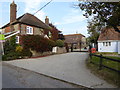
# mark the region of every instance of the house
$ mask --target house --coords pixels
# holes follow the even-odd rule
[[[84,35],[80,34],[71,34],[67,35],[64,35],[65,39],[65,43],[67,43],[69,48],[73,47],[75,49],[79,49],[87,47],[86,46],[86,39]]]
[[[16,17],[17,15],[16,10],[17,6],[14,2],[14,0],[10,5],[10,22],[2,27],[1,30],[2,28],[2,34],[4,34],[6,39],[12,37],[10,36],[16,35],[16,43],[19,43],[20,39],[20,35],[28,35],[26,34],[33,35],[40,35],[48,37],[46,35],[46,32],[50,32],[48,31],[52,28],[51,27],[43,22],[39,19],[33,15],[29,13],[25,13],[25,14],[17,18]]]
[[[116,52],[120,53],[120,33],[115,31],[113,28],[106,28],[108,27],[105,28],[102,30],[100,35],[98,39],[98,51],[101,52]],[[120,30],[120,27],[118,27],[119,28]]]

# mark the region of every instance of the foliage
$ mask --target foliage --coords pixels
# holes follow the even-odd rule
[[[22,52],[19,52],[21,57],[23,58],[27,56],[27,57],[31,57],[32,55],[31,51],[28,49],[23,49]]]
[[[99,23],[104,22],[106,22],[108,26],[112,26],[116,31],[120,32],[120,30],[116,27],[119,26],[120,26],[120,2],[80,2],[79,5],[80,9],[86,12],[83,14],[86,18],[87,18],[92,15],[94,15],[94,18],[98,18]]]
[[[39,35],[23,35],[21,36],[23,48],[28,49],[34,50],[38,52],[42,52],[42,53],[47,51],[51,51],[51,49],[54,45],[54,41],[50,40]]]
[[[11,52],[15,52],[16,46],[17,46],[16,41],[16,39],[14,35],[13,37],[12,37],[4,43],[4,53],[7,54]]]
[[[64,42],[61,40],[57,40],[56,42],[56,46],[61,47],[65,46],[64,45]]]
[[[19,45],[17,46],[15,51],[20,52],[22,52],[23,48],[23,47]]]
[[[56,26],[51,23],[51,24],[48,25],[52,27],[51,34],[52,32],[52,36],[51,39],[55,41],[59,39],[62,40],[64,40],[65,39],[63,33],[62,35],[61,31],[56,28]]]
[[[87,32],[88,30],[88,34],[90,34],[90,35],[87,40],[88,40],[89,44],[92,43],[94,43],[97,47],[97,41],[99,37],[100,31],[102,27],[102,25],[98,25],[98,23],[95,19],[88,22],[88,24],[87,29],[88,27]]]
[[[2,56],[2,59],[3,61],[8,60],[12,60],[16,59],[23,58],[26,56],[31,57],[32,55],[30,51],[30,50],[23,49],[22,46],[16,44],[16,39],[14,35],[13,37],[12,37],[5,42],[4,45],[4,51],[5,55]]]

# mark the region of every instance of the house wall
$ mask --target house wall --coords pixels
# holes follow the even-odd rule
[[[103,42],[108,42],[106,41],[104,41],[100,42],[99,40],[98,45],[98,52],[118,52],[118,41],[107,41],[110,42],[111,42],[111,46],[107,45],[109,46],[103,46]]]
[[[118,54],[120,54],[120,41],[118,41]]]
[[[39,28],[31,26],[29,27],[33,27],[33,35],[43,35],[44,31],[42,28]],[[22,35],[26,35],[26,27],[30,25],[27,25],[21,24],[21,33]]]
[[[15,31],[21,30],[19,28],[19,24],[15,24],[14,26],[14,30],[17,30]]]

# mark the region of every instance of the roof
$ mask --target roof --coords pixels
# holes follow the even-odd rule
[[[65,39],[65,42],[68,43],[77,43],[81,41],[82,37],[86,37],[84,35],[80,34],[70,34],[68,35],[64,35]]]
[[[120,33],[114,30],[116,29],[112,28],[104,28],[101,33],[98,39],[98,41],[107,40],[120,40]],[[120,25],[118,28],[120,29]]]
[[[48,27],[48,25],[44,23],[39,19],[35,16],[29,13],[27,13],[23,15],[18,18],[13,22],[12,21],[12,25],[17,24],[15,23],[20,23],[33,26],[45,29],[51,29],[49,25]],[[10,23],[7,24],[1,28],[4,28],[10,25]]]

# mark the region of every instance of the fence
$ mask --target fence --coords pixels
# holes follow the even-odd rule
[[[99,69],[100,71],[103,67],[111,70],[114,71],[118,72],[120,75],[120,70],[116,70],[116,69],[110,67],[103,64],[103,59],[112,61],[120,63],[120,60],[110,58],[106,57],[105,58],[102,54],[100,55],[96,55],[91,53],[89,54],[90,56],[90,61],[91,59],[90,63],[97,64],[93,62],[92,61],[92,56],[99,57],[99,65],[98,63],[99,67]]]

